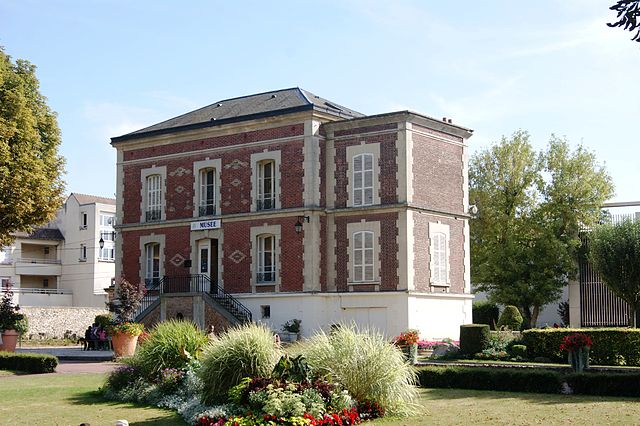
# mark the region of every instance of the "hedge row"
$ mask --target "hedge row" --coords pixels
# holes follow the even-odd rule
[[[53,373],[58,364],[58,358],[54,356],[45,354],[31,354],[8,352],[0,351],[0,370],[11,370],[32,373]]]
[[[527,346],[529,358],[545,357],[557,362],[566,362],[567,355],[559,349],[564,337],[570,334],[578,333],[588,335],[594,343],[590,349],[590,364],[595,365],[623,365],[640,366],[640,329],[614,328],[586,329],[573,329],[562,328],[558,329],[535,329],[522,331],[523,344]]]
[[[640,372],[620,373],[595,372],[575,373],[564,373],[547,369],[517,368],[459,367],[430,367],[419,367],[418,375],[421,388],[450,388],[539,393],[561,393],[566,383],[573,394],[613,396],[621,396],[640,397]]]

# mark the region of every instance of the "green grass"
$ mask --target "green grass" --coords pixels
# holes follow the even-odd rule
[[[614,424],[637,424],[640,417],[640,406],[638,399],[630,398],[606,397],[575,395],[557,395],[501,392],[448,389],[421,389],[418,402],[425,410],[420,415],[406,418],[386,418],[373,421],[372,425],[398,426],[443,425],[518,425],[591,424],[595,425]]]
[[[105,374],[50,374],[15,376],[0,375],[0,423],[8,425],[76,425],[86,422],[94,426],[98,425],[113,426],[118,419],[127,419],[130,424],[143,425],[180,425],[185,424],[175,412],[156,408],[106,401],[97,393],[97,389],[104,383]]]

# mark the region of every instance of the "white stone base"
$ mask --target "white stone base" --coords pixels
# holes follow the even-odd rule
[[[394,292],[369,292],[351,293],[303,293],[235,294],[234,296],[252,312],[254,321],[266,324],[276,332],[280,332],[283,324],[290,319],[302,319],[302,336],[309,337],[318,329],[329,331],[331,324],[355,322],[358,326],[374,328],[390,339],[408,328],[418,329],[422,339],[446,338],[459,339],[459,325],[473,322],[471,310],[473,295]],[[261,318],[261,308],[264,304],[270,306],[270,318]]]

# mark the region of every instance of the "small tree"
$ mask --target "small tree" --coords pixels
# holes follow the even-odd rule
[[[144,285],[140,284],[132,284],[121,276],[116,283],[116,298],[113,302],[109,302],[108,305],[109,310],[115,314],[116,322],[122,323],[125,322],[132,322],[135,318],[136,311],[137,311],[146,292]]]
[[[519,331],[523,322],[523,318],[520,312],[516,306],[509,305],[505,307],[505,308],[499,318],[498,325],[499,329],[505,327],[513,331]]]
[[[626,220],[617,224],[606,224],[595,227],[589,238],[589,259],[605,284],[619,297],[628,303],[632,311],[629,322],[630,327],[636,327],[636,313],[640,307],[640,221]]]
[[[13,300],[13,291],[7,290],[0,301],[0,331],[3,331],[15,329],[17,324],[24,318],[23,314],[19,313],[20,308],[18,305],[14,305]]]

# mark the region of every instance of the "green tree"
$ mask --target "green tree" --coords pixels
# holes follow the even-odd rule
[[[613,23],[606,23],[610,27],[624,27],[624,30],[633,31],[638,29],[632,40],[640,42],[640,0],[619,0],[608,9],[616,11],[618,20]]]
[[[535,326],[541,307],[560,298],[563,287],[576,270],[576,252],[580,242],[578,235],[579,227],[594,224],[599,218],[599,206],[614,193],[611,178],[597,162],[594,155],[580,146],[572,152],[566,140],[552,136],[546,151],[537,152],[533,149],[528,132],[518,131],[509,138],[502,137],[501,142],[471,157],[469,174],[471,202],[479,208],[479,214],[471,222],[471,275],[476,290],[488,292],[490,300],[501,304],[518,306],[528,327]]]
[[[626,220],[620,223],[599,225],[595,227],[589,237],[589,259],[605,284],[619,297],[627,302],[633,311],[630,317],[630,326],[637,327],[636,313],[640,307],[640,221]]]
[[[18,60],[14,63],[0,46],[0,246],[8,244],[14,239],[10,233],[18,231],[30,231],[33,226],[43,225],[53,218],[57,209],[62,204],[64,161],[57,151],[61,141],[55,113],[46,105],[46,99],[39,91],[39,83],[35,75],[35,66],[24,60]]]

